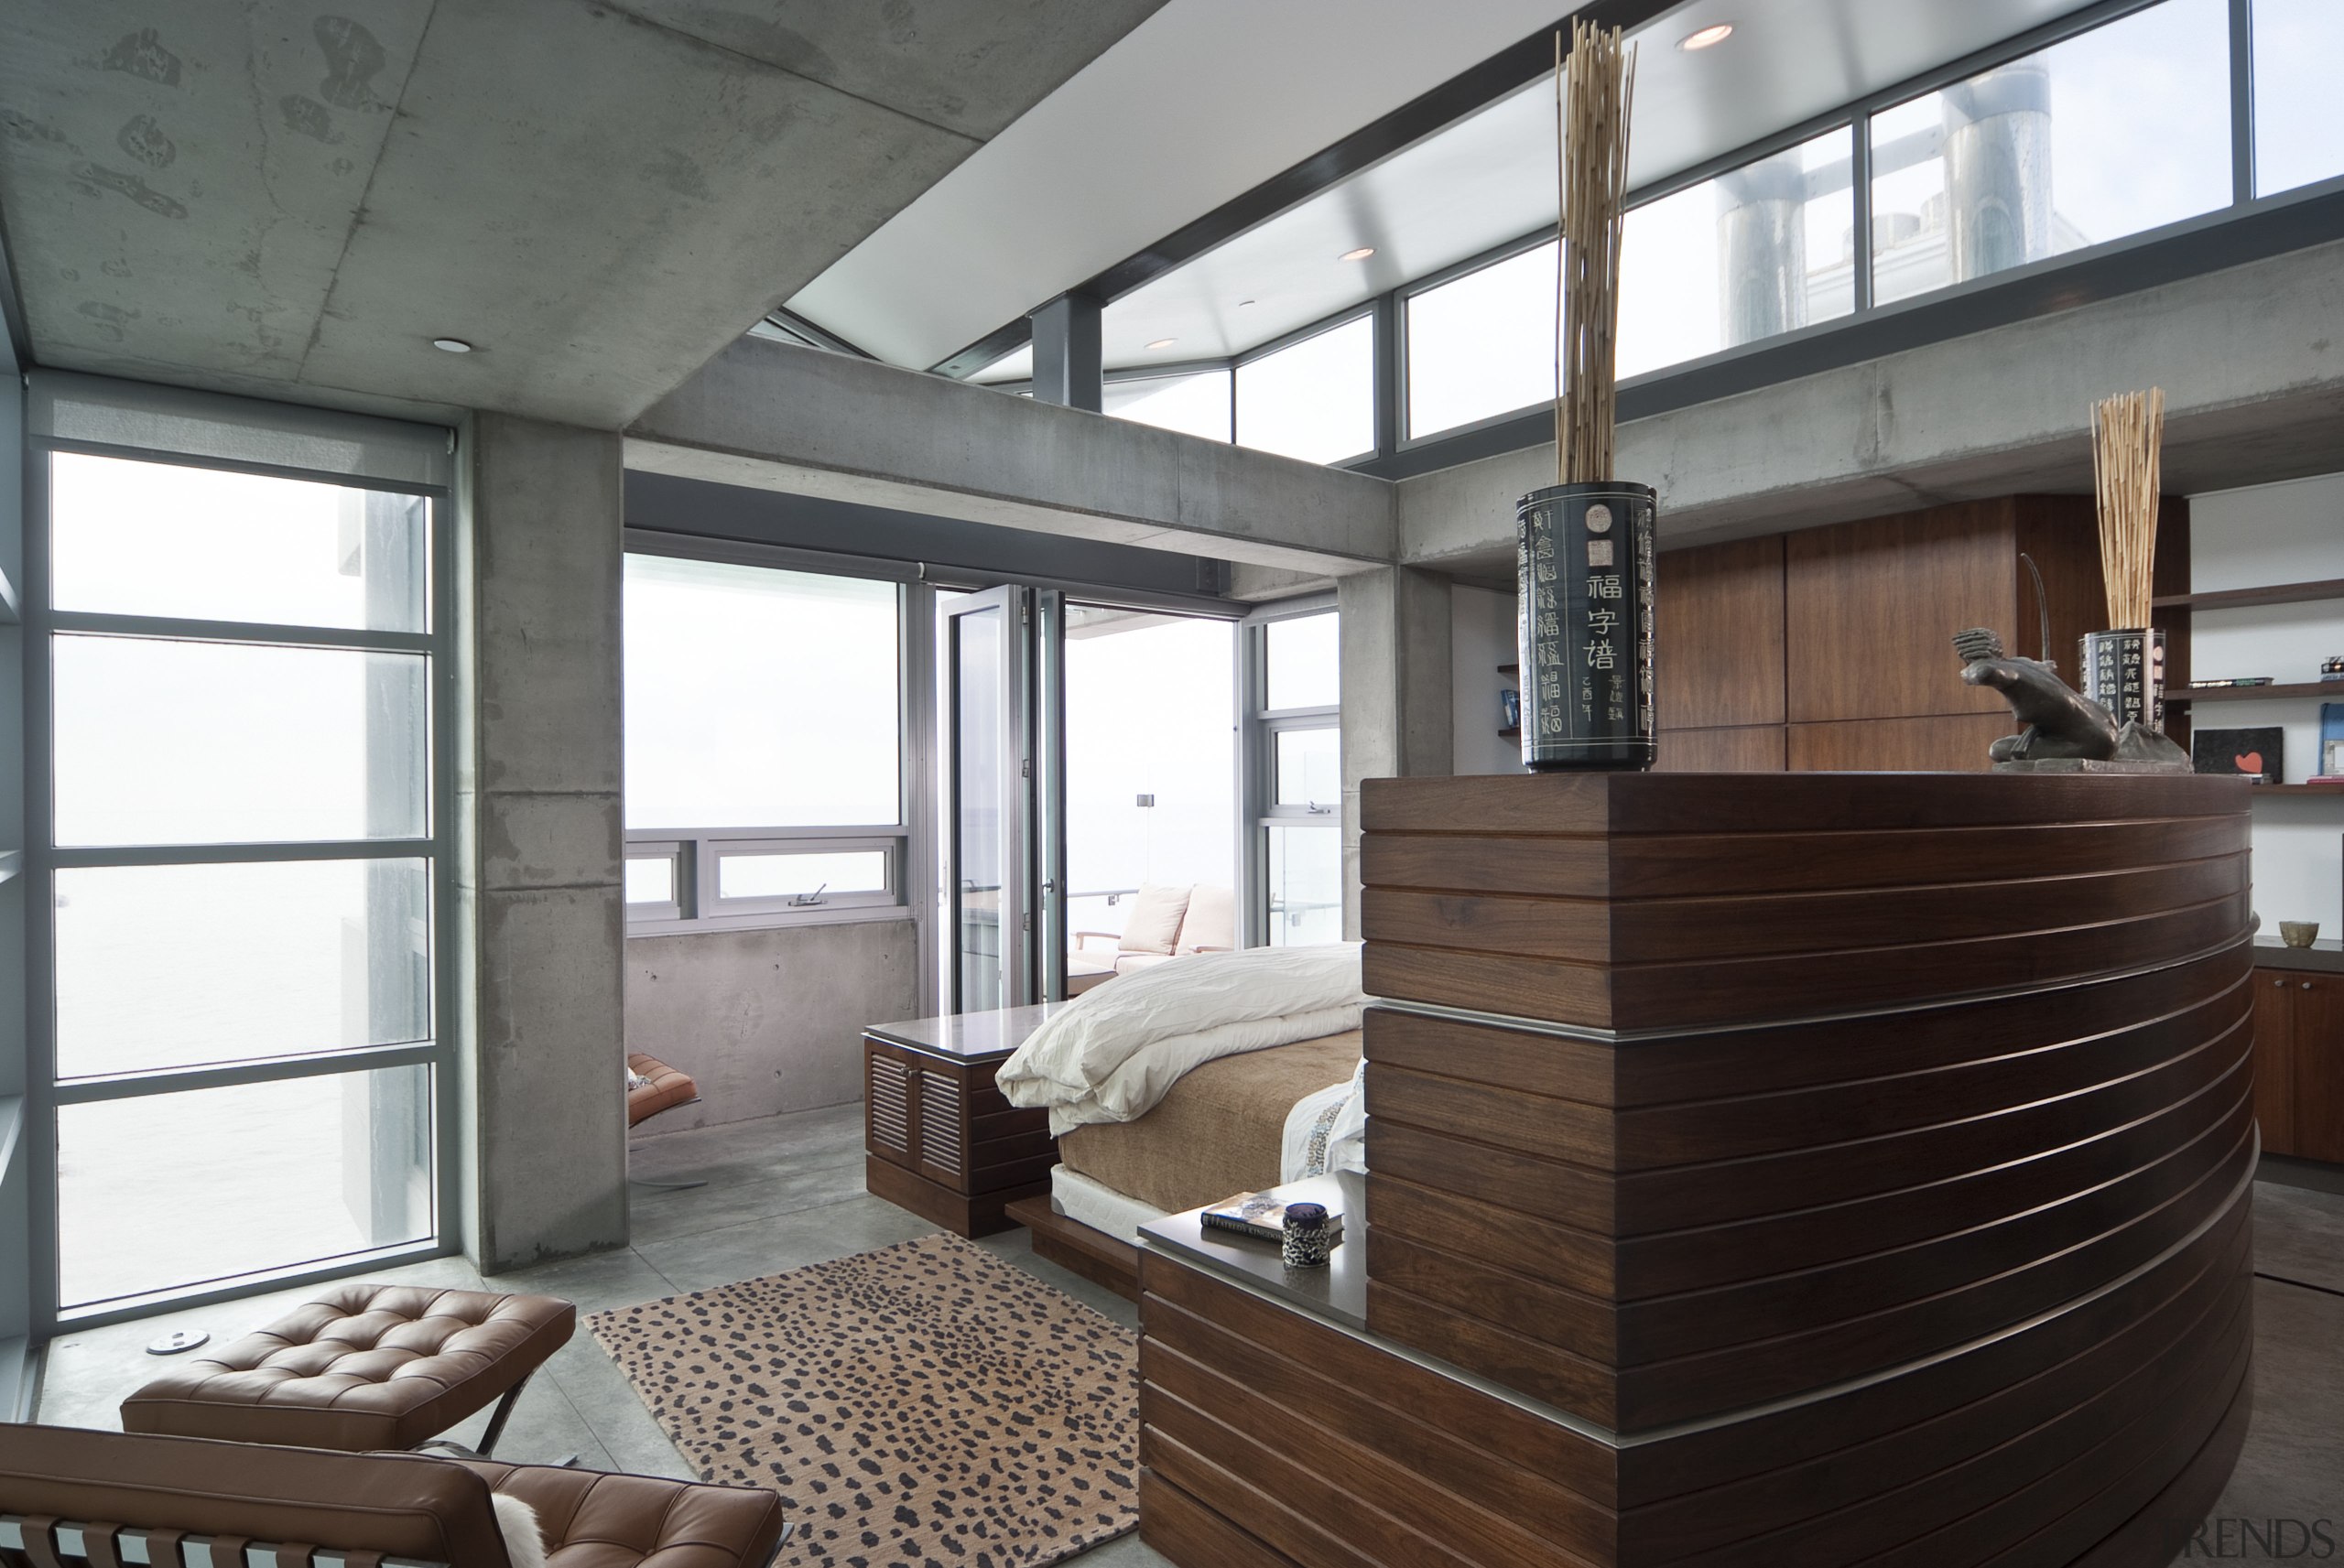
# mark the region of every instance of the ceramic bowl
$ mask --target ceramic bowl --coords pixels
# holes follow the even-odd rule
[[[2318,931],[2318,922],[2284,921],[2279,923],[2279,929],[2283,941],[2291,947],[2308,948],[2313,945]]]

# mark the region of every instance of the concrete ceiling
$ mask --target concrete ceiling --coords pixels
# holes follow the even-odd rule
[[[626,424],[1158,7],[1163,0],[20,0],[0,8],[0,203],[36,359],[49,365],[358,406],[483,407],[611,428]],[[467,356],[434,350],[437,336],[471,341]]]

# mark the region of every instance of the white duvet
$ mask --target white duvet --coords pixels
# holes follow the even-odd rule
[[[1054,1137],[1083,1125],[1131,1121],[1151,1110],[1183,1074],[1217,1058],[1357,1029],[1366,998],[1361,988],[1361,946],[1349,943],[1321,947],[1264,948],[1192,955],[1137,970],[1088,991],[1042,1025],[1002,1067],[995,1081],[1013,1106],[1048,1108]]]

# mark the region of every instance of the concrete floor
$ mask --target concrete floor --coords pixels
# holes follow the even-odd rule
[[[438,1260],[382,1276],[418,1283],[546,1292],[573,1300],[583,1314],[733,1282],[916,1238],[936,1227],[863,1192],[861,1106],[848,1106],[644,1140],[637,1146],[634,1170],[648,1179],[706,1177],[708,1187],[672,1194],[633,1190],[634,1244],[626,1249],[483,1280],[461,1259]],[[2252,1430],[2216,1519],[2328,1520],[2329,1535],[2344,1541],[2344,1195],[2265,1182],[2257,1186],[2257,1402]],[[680,1476],[690,1474],[630,1386],[591,1337],[581,1332],[532,1382],[517,1408],[499,1455],[518,1461],[556,1461],[573,1454],[587,1467]],[[282,1313],[308,1294],[298,1290],[61,1336],[49,1348],[38,1418],[46,1422],[114,1427],[119,1400],[154,1372],[144,1344],[176,1326],[199,1326],[224,1340]],[[1131,1303],[1032,1256],[1020,1229],[981,1244],[1128,1326],[1136,1323]],[[1167,1563],[1130,1535],[1082,1555],[1086,1568],[1136,1568]],[[2241,1551],[2234,1525],[2224,1560],[2252,1563],[2285,1561]],[[461,1442],[476,1434],[484,1416],[452,1433]]]

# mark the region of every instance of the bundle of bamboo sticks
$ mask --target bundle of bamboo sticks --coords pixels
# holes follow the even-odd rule
[[[2159,497],[2164,403],[2161,387],[2116,395],[2093,405],[2092,416],[2097,507],[2102,570],[2111,627],[2121,629],[2146,628],[2150,623],[2153,573]]]
[[[1557,31],[1556,75],[1558,157],[1558,228],[1556,433],[1558,484],[1612,479],[1616,431],[1616,349],[1621,252],[1633,78],[1633,49],[1622,49],[1622,32],[1574,20],[1568,57]]]

